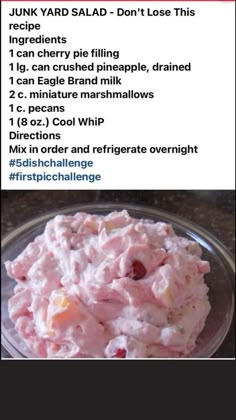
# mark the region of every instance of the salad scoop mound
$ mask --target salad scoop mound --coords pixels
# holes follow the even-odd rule
[[[208,289],[204,281],[204,274],[209,272],[209,262],[201,260],[201,249],[197,243],[176,235],[171,225],[165,223],[133,218],[124,210],[120,212],[113,212],[105,216],[80,213],[73,215],[58,215],[47,223],[43,234],[35,238],[16,259],[5,263],[7,274],[18,282],[9,301],[9,315],[17,331],[35,357],[50,358],[164,358],[187,357],[195,347],[197,338],[203,329],[210,307],[207,294]]]

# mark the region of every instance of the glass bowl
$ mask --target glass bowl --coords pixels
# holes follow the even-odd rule
[[[203,259],[209,260],[211,267],[211,272],[205,276],[205,280],[209,288],[209,298],[211,306],[211,310],[208,316],[205,327],[199,337],[195,348],[188,358],[210,358],[216,351],[223,341],[229,329],[232,319],[234,311],[234,279],[235,265],[232,257],[224,246],[215,238],[205,230],[189,221],[167,212],[147,207],[125,204],[95,204],[93,205],[80,205],[56,210],[31,220],[8,234],[2,241],[2,257],[1,274],[2,282],[1,286],[2,292],[2,299],[1,334],[2,344],[12,357],[17,358],[36,358],[36,356],[30,352],[14,328],[13,324],[9,318],[8,311],[8,300],[13,293],[13,289],[16,282],[7,276],[4,264],[5,260],[13,260],[35,237],[43,232],[47,221],[58,214],[74,214],[79,211],[94,214],[106,214],[112,211],[126,209],[131,216],[138,218],[147,218],[156,221],[161,221],[172,224],[174,229],[177,234],[198,242],[202,248],[203,252]]]

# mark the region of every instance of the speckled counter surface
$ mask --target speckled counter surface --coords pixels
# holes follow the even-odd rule
[[[233,191],[130,191],[126,190],[122,191],[62,191],[1,191],[1,198],[2,216],[1,227],[3,236],[17,226],[34,217],[44,214],[48,211],[57,209],[72,205],[83,203],[107,202],[118,203],[140,204],[159,209],[165,210],[186,218],[202,226],[215,236],[235,255],[235,195]],[[235,357],[235,321],[233,321],[228,334],[223,343],[214,356],[224,358]],[[11,357],[2,346],[1,351],[1,358]]]

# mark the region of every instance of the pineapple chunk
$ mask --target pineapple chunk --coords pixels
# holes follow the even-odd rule
[[[78,305],[74,301],[70,299],[65,296],[57,296],[51,301],[52,305],[56,307],[56,312],[55,312],[51,315],[48,316],[48,327],[51,329],[49,330],[54,329],[60,327],[65,328],[75,322],[78,322],[82,317],[81,313],[78,308]],[[58,312],[57,310],[58,307]]]
[[[111,220],[109,220],[105,222],[105,226],[108,233],[114,229],[115,227],[114,222]]]
[[[173,294],[170,288],[171,287],[167,287],[163,292],[162,296],[163,300],[163,302],[167,305],[165,306],[170,306],[173,302]]]
[[[64,308],[68,307],[70,304],[69,300],[64,296],[58,296],[53,299],[52,303],[54,306],[58,306]]]

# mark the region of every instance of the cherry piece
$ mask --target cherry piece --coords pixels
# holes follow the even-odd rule
[[[125,358],[126,356],[126,350],[124,349],[119,348],[119,350],[118,348],[114,356],[112,357],[119,358]]]
[[[135,259],[132,263],[131,270],[128,276],[135,280],[138,280],[142,278],[146,275],[147,272],[145,267],[144,266],[140,261],[136,260]]]

